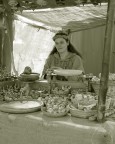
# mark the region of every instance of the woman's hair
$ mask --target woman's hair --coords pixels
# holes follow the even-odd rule
[[[62,31],[59,31],[58,34],[57,32],[53,38],[54,42],[56,40],[54,39],[61,38],[62,38],[66,40],[66,42],[69,42],[68,49],[69,52],[74,53],[81,57],[82,58],[81,54],[80,54],[70,42],[68,35],[68,34]],[[50,56],[51,55],[57,52],[57,50],[55,46],[54,46],[53,50],[50,52]]]

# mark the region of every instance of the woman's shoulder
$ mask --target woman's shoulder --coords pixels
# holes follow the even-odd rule
[[[55,53],[50,55],[50,58],[54,59],[57,58],[55,59],[60,59],[60,57],[58,53],[57,52]]]
[[[80,61],[81,57],[75,53],[70,53],[70,58],[75,59],[79,59]]]
[[[66,58],[67,62],[69,60],[81,60],[81,57],[75,53],[70,52],[68,56]],[[49,55],[49,58],[47,58],[51,60],[58,59],[60,60],[60,57],[58,53],[56,53]]]
[[[48,57],[48,59],[54,59],[55,55],[54,54],[50,54]]]

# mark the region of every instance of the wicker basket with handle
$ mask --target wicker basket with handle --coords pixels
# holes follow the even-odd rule
[[[70,111],[71,115],[79,118],[88,118],[96,114],[97,112],[97,110],[90,110],[86,111],[77,109],[78,108],[70,107]]]

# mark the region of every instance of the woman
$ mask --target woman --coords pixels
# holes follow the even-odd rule
[[[56,33],[54,37],[53,38],[53,39],[55,43],[54,49],[51,52],[48,58],[44,67],[43,74],[45,76],[46,76],[48,72],[53,70],[54,69],[66,69],[77,70],[81,70],[81,74],[83,72],[84,74],[84,70],[82,62],[81,56],[75,49],[71,44],[69,40],[68,36],[65,32],[61,31],[57,33]],[[77,80],[78,78],[78,76],[68,76],[70,77],[57,76],[57,79],[60,80]]]

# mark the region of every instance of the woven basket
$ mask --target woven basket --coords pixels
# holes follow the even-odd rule
[[[46,107],[41,107],[41,110],[45,116],[56,118],[66,116],[68,112],[69,111],[63,112],[65,113],[61,113],[53,114],[55,113],[50,113],[46,111]]]
[[[111,97],[115,97],[115,81],[109,81],[108,84],[108,88],[107,95]],[[91,83],[94,90],[97,95],[99,94],[100,82],[93,82]]]
[[[70,111],[71,115],[79,118],[88,118],[96,114],[97,112],[97,110],[92,110],[86,111],[80,110],[76,108],[70,107]]]

